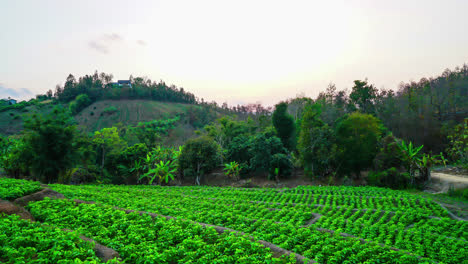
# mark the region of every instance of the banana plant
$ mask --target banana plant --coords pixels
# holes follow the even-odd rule
[[[401,150],[403,154],[404,160],[406,162],[408,171],[410,178],[411,184],[414,184],[415,178],[415,170],[419,167],[418,164],[419,158],[418,160],[418,155],[420,151],[423,147],[423,145],[416,147],[413,146],[412,142],[409,142],[407,145],[403,139],[399,145],[398,143],[398,145]]]
[[[225,175],[236,180],[237,181],[239,180],[240,172],[241,167],[240,166],[236,161],[232,161],[232,162],[224,164],[225,168],[224,167]]]
[[[275,175],[275,179],[278,184],[279,182],[279,174],[280,170],[277,166],[274,170]]]
[[[155,179],[158,179],[158,183],[165,181],[167,184],[169,181],[174,179],[174,174],[173,174],[176,170],[173,165],[171,161],[167,161],[167,162],[160,161],[160,163],[156,163],[154,168],[150,167],[146,173],[140,176],[140,180],[144,178],[148,178],[148,185],[152,185]]]

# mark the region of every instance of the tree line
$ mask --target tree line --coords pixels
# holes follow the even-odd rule
[[[174,85],[168,85],[162,81],[156,82],[144,77],[136,77],[130,76],[131,87],[128,85],[119,86],[113,85],[113,74],[99,73],[96,70],[95,74],[82,76],[77,79],[71,74],[67,77],[64,86],[57,85],[54,94],[51,89],[44,96],[49,98],[54,97],[61,102],[67,103],[75,99],[77,96],[82,94],[87,95],[91,102],[108,99],[150,99],[160,101],[194,104],[197,103],[197,98],[191,93],[186,91],[182,88],[179,88]]]
[[[400,85],[399,91],[377,89],[366,80],[355,80],[351,91],[339,90],[332,84],[315,99],[302,96],[280,102],[271,109],[255,104],[243,107],[230,108],[226,105],[202,102],[208,109],[217,109],[225,115],[212,122],[200,120],[195,110],[188,113],[189,122],[199,122],[198,137],[189,140],[182,146],[166,147],[162,141],[163,136],[172,130],[179,117],[173,119],[152,121],[126,127],[118,125],[88,134],[77,128],[72,116],[73,111],[92,100],[87,90],[77,90],[77,97],[70,96],[69,107],[58,106],[49,115],[33,115],[25,121],[25,129],[21,135],[1,139],[1,166],[10,175],[20,177],[29,175],[47,182],[109,182],[117,184],[157,183],[161,184],[176,180],[192,180],[197,184],[201,184],[205,175],[223,165],[227,176],[236,179],[264,176],[272,180],[278,181],[291,176],[294,171],[302,171],[311,178],[333,181],[337,179],[360,181],[364,179],[370,184],[398,188],[421,185],[429,179],[431,165],[452,163],[467,167],[468,161],[468,121],[466,113],[468,101],[467,89],[468,69],[466,65],[453,71],[446,71],[438,77]]]

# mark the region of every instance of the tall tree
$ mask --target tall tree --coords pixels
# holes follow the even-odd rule
[[[197,185],[200,185],[203,175],[210,172],[220,163],[220,148],[218,144],[211,138],[207,137],[201,137],[194,139],[188,140],[184,146],[179,157],[179,167],[181,171],[184,175],[191,176],[195,176],[195,181]]]
[[[336,152],[336,146],[334,143],[334,136],[332,130],[320,118],[320,104],[313,104],[306,107],[302,116],[301,127],[298,142],[298,150],[300,154],[301,161],[307,173],[319,176],[323,176],[330,172]]]
[[[358,178],[362,170],[371,166],[372,162],[378,151],[378,142],[383,131],[383,127],[379,119],[371,115],[357,112],[351,114],[339,123],[336,130],[339,155],[338,159],[343,163],[341,168],[343,172],[354,172]]]
[[[58,178],[59,174],[63,173],[73,165],[73,159],[75,152],[73,144],[75,132],[75,126],[71,118],[66,111],[60,108],[56,108],[49,114],[44,116],[35,114],[31,119],[26,120],[24,125],[25,129],[25,143],[32,154],[30,162],[31,170],[35,176],[39,177],[43,181],[48,183],[55,182]]]
[[[288,103],[282,102],[275,106],[275,111],[273,112],[272,121],[277,133],[283,144],[288,150],[293,150],[295,146],[295,125],[293,117],[287,113]]]
[[[356,80],[355,79],[351,94],[350,95],[351,102],[358,106],[358,108],[361,112],[369,114],[375,114],[374,104],[377,96],[377,89],[372,85],[368,84],[367,80],[364,81]]]
[[[97,146],[100,152],[101,156],[101,165],[100,172],[102,177],[105,164],[106,156],[113,153],[118,153],[124,149],[127,143],[119,137],[118,131],[116,127],[112,127],[110,128],[104,128],[94,133],[93,143]]]

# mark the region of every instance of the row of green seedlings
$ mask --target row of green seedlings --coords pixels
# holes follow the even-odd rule
[[[213,203],[210,200],[204,201],[208,204],[203,204],[199,200],[195,203],[185,198],[171,201],[167,199],[160,200],[156,197],[140,197],[132,195],[127,199],[123,199],[120,193],[111,204],[116,204],[123,200],[120,204],[123,207],[150,211],[162,214],[168,214],[180,217],[187,218],[192,217],[192,221],[201,219],[213,224],[225,224],[225,219],[232,219],[233,215],[242,216],[250,220],[255,220],[270,219],[276,222],[291,223],[296,226],[301,226],[311,217],[311,213],[304,210],[305,208],[284,208],[277,210],[267,210],[274,208],[269,208],[258,206],[252,206],[249,204],[242,206],[239,204],[228,206],[221,202]],[[351,208],[333,208],[323,207],[313,211],[324,215],[315,226],[332,229],[343,228],[347,222],[347,218],[352,211]],[[388,212],[376,212],[371,210],[367,210],[358,221],[362,225],[372,226],[378,220],[377,224],[385,224],[386,221],[391,221],[392,215]],[[414,222],[418,219],[427,217],[409,209],[403,214],[399,212],[395,215],[400,218],[399,224],[404,224],[400,228],[405,228],[408,224]],[[326,220],[334,219],[334,225],[330,225]],[[108,194],[103,202],[109,202],[110,197]],[[159,201],[156,208],[154,205],[155,200]],[[213,215],[213,211],[219,212]],[[334,214],[341,217],[333,217]],[[357,220],[352,218],[351,220]]]
[[[42,201],[31,203],[27,206],[35,218],[45,223],[62,228],[68,228],[95,240],[99,243],[118,251],[124,263],[273,263],[296,263],[295,256],[275,258],[270,250],[244,236],[233,233],[226,232],[220,235],[212,228],[206,228],[189,221],[177,220],[168,220],[162,217],[153,218],[148,214],[129,213],[109,207],[100,206],[92,204],[79,204],[65,199],[53,200],[47,198]]]
[[[182,211],[174,210],[171,215],[178,216],[195,221],[221,225],[253,235],[257,238],[271,242],[284,248],[300,254],[309,254],[304,256],[313,258],[320,261],[320,254],[315,255],[310,251],[306,252],[308,249],[307,245],[313,246],[307,240],[303,241],[297,240],[297,236],[305,232],[315,232],[316,235],[320,234],[325,235],[314,228],[299,228],[295,225],[290,223],[277,223],[272,220],[259,221],[238,214],[220,211],[208,210],[203,213],[197,212],[196,208],[192,207],[188,200],[185,205],[186,210]],[[140,210],[143,205],[147,211],[164,214],[160,211],[158,211],[159,207],[150,208],[157,202],[151,197],[142,197],[145,203],[138,203],[132,208],[127,199],[123,199],[115,198],[110,204],[116,206]],[[337,250],[331,242],[329,246],[335,250],[328,252],[327,256]],[[95,193],[94,199],[99,201],[100,193]],[[406,258],[408,254],[400,252],[401,256]],[[141,199],[138,197],[134,197],[133,201]],[[106,200],[109,201],[109,197],[106,193]],[[389,247],[385,250],[392,251]],[[376,245],[371,244],[373,248]],[[187,212],[193,212],[191,214]]]

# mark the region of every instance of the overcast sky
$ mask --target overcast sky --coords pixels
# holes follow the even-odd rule
[[[56,84],[63,84],[67,75],[71,73],[78,77],[95,71],[112,73],[116,79],[128,79],[129,75],[144,76],[181,87],[209,101],[214,100],[231,104],[255,102],[259,101],[268,105],[300,93],[314,97],[332,81],[340,89],[352,87],[353,80],[367,78],[379,88],[396,89],[399,83],[437,75],[445,69],[463,65],[468,59],[468,37],[467,0],[413,0],[273,1],[244,0],[226,1],[219,0],[155,1],[83,1],[43,1],[0,0],[0,97],[27,98],[54,88]]]

